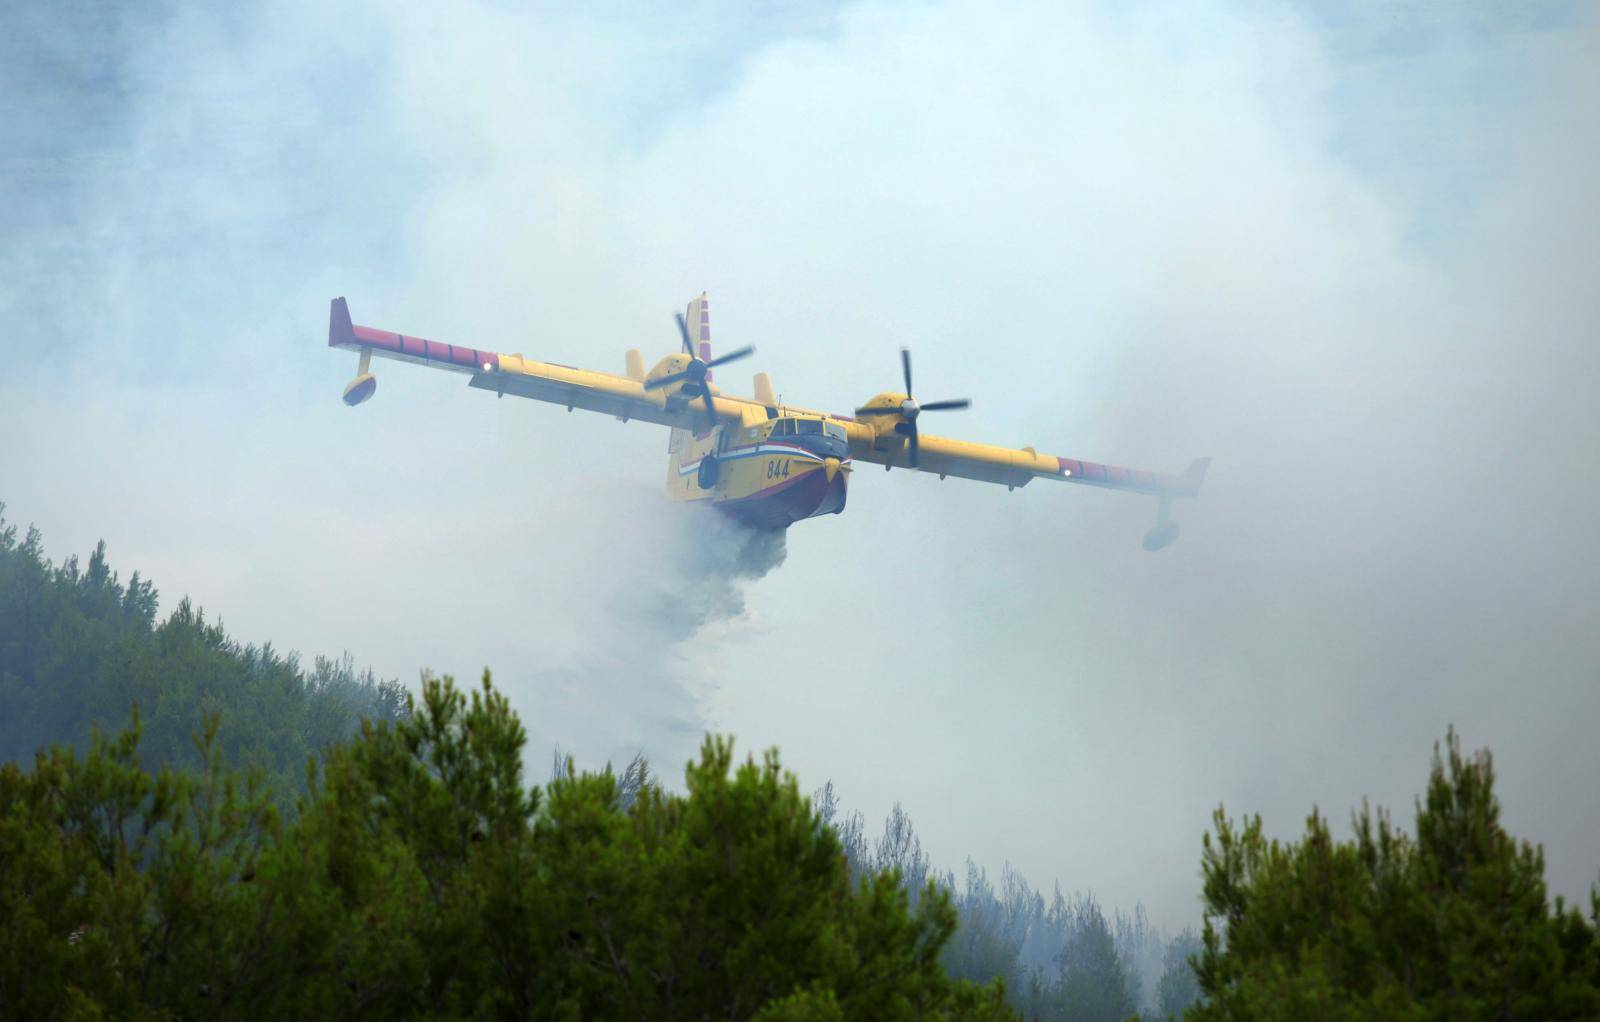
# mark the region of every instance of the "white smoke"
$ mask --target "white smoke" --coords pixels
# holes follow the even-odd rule
[[[1596,751],[1595,409],[1596,68],[1588,15],[1470,3],[1338,16],[1173,4],[854,4],[767,21],[737,5],[573,14],[468,4],[434,10],[276,0],[251,7],[0,5],[0,333],[0,498],[61,550],[87,550],[103,535],[118,561],[222,614],[237,634],[314,652],[349,649],[387,676],[495,668],[540,741],[620,762],[642,747],[665,767],[709,725],[782,750],[804,778],[835,777],[874,814],[903,800],[935,859],[1002,863],[1149,907],[1164,926],[1192,920],[1198,836],[1219,800],[1293,831],[1314,799],[1334,813],[1368,795],[1403,812],[1447,723],[1497,752],[1512,828],[1545,844],[1556,888],[1581,895],[1593,878]],[[600,369],[676,347],[669,312],[710,290],[719,346],[753,343],[790,400],[840,410],[896,382],[895,347],[916,349],[920,393],[976,399],[953,433],[1160,470],[1215,455],[1203,497],[1178,511],[1185,537],[1158,558],[1137,550],[1151,507],[1116,495],[1038,484],[1014,494],[900,473],[857,479],[848,515],[800,525],[786,570],[759,580],[663,506],[652,480],[666,458],[659,430],[467,391],[456,377],[384,365],[377,399],[353,413],[336,400],[354,359],[321,348],[328,298],[348,294],[357,321]]]
[[[564,650],[557,663],[546,662],[544,630],[530,630],[527,642],[508,645],[493,665],[497,680],[513,694],[535,741],[558,745],[581,763],[622,762],[641,751],[671,783],[716,720],[708,714],[708,697],[713,694],[718,638],[751,623],[747,600],[748,588],[784,562],[786,534],[747,528],[703,503],[673,504],[645,486],[602,485],[578,499],[584,524],[541,515],[526,524],[531,529],[571,527],[573,536],[583,535],[601,519],[612,524],[603,562],[520,566],[529,587],[561,588],[563,574],[586,570],[595,574],[576,591],[567,613],[581,622],[582,642]]]

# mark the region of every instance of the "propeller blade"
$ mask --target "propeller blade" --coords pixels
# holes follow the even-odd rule
[[[755,352],[753,346],[746,346],[713,359],[705,364],[710,368],[747,357]]]
[[[953,399],[920,404],[921,411],[955,410],[970,408],[971,403],[970,399]]]
[[[675,313],[676,323],[682,339],[684,351],[692,357],[696,357],[696,353],[690,339],[685,317],[683,313]]]
[[[857,408],[855,412],[855,416],[892,415],[896,415],[901,413],[902,409],[898,406],[891,406],[887,407],[867,407]]]
[[[703,392],[704,403],[707,414],[707,427],[708,431],[716,426],[718,422],[713,399],[708,389]]]
[[[909,450],[908,454],[910,467],[915,469],[918,465],[919,457],[919,441],[918,432],[913,422],[909,435]]]
[[[643,386],[646,391],[652,390],[667,386],[685,378],[689,375],[687,372],[678,372],[647,381]]]
[[[913,395],[912,383],[911,360],[908,347],[902,347],[901,353],[904,381],[908,398]]]

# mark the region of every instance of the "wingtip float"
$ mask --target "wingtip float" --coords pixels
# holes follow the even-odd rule
[[[471,387],[615,416],[666,425],[671,431],[666,487],[669,500],[706,501],[733,517],[758,528],[785,528],[800,520],[844,511],[850,473],[858,462],[1019,487],[1041,477],[1144,494],[1158,499],[1157,522],[1143,537],[1143,549],[1154,552],[1171,545],[1180,530],[1171,517],[1172,501],[1197,496],[1211,459],[1197,458],[1182,475],[1169,475],[1074,459],[923,434],[918,423],[923,412],[967,409],[967,398],[918,403],[913,395],[910,351],[902,348],[901,363],[905,392],[881,392],[847,416],[779,404],[767,373],[756,374],[753,398],[727,396],[713,383],[713,368],[753,355],[750,346],[712,357],[708,303],[703,293],[675,318],[682,347],[646,371],[639,351],[627,351],[625,374],[585,370],[353,324],[345,297],[331,301],[328,345],[359,353],[357,376],[344,388],[343,401],[353,407],[373,397],[378,382],[369,368],[373,355],[471,375]]]

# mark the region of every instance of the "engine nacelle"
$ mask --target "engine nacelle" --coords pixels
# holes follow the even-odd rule
[[[641,381],[647,384],[657,379],[684,372],[689,367],[691,359],[687,354],[676,353],[663,358],[654,365]],[[681,380],[666,385],[659,389],[669,397],[684,392],[687,380]],[[693,390],[698,394],[698,387]]]
[[[859,407],[856,416],[857,420],[872,427],[877,435],[894,434],[900,431],[895,428],[905,422],[905,416],[900,410],[907,399],[905,394],[890,392],[884,392],[876,395]],[[894,409],[880,414],[861,414],[861,409],[878,409]]]

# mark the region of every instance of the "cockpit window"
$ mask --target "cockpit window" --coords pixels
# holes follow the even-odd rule
[[[790,419],[781,419],[775,424],[771,435],[776,436],[785,436],[792,435],[794,431],[794,421]]]
[[[812,419],[802,419],[796,421],[796,431],[800,434],[814,434],[823,432],[823,425],[821,421]]]
[[[847,433],[843,426],[836,423],[829,422],[824,424],[824,430],[826,434],[842,440],[847,439]]]

